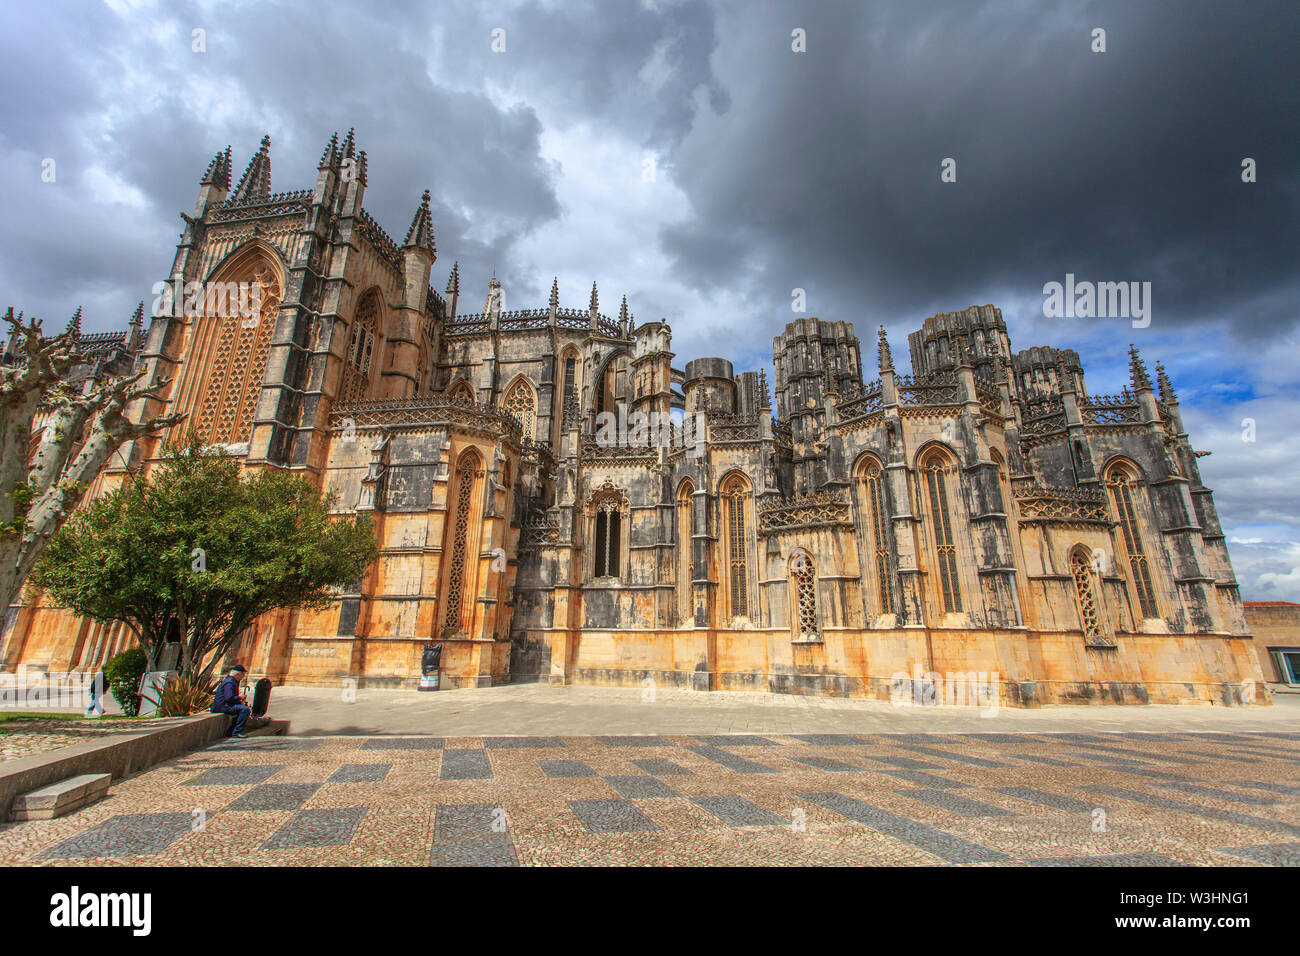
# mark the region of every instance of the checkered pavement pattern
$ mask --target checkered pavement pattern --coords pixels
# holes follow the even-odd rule
[[[705,735],[439,738],[434,736],[263,738],[224,742],[115,783],[107,799],[63,818],[0,825],[0,865],[379,865],[434,866],[603,865],[789,865],[1294,866],[1300,864],[1300,733],[1068,733]]]

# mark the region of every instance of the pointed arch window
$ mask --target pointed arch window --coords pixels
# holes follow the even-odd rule
[[[750,617],[750,610],[748,568],[748,532],[747,513],[749,498],[749,484],[740,474],[734,474],[725,481],[721,493],[721,499],[725,526],[726,566],[731,617]]]
[[[937,575],[940,602],[945,613],[959,613],[963,609],[958,574],[955,539],[947,483],[947,463],[944,457],[936,453],[930,456],[923,467],[923,474],[927,495]]]
[[[808,641],[817,640],[819,636],[817,604],[817,583],[815,561],[807,551],[800,549],[792,555],[789,564],[790,582],[793,605],[792,621],[794,625],[796,639]]]
[[[505,409],[518,420],[521,426],[523,438],[527,441],[532,441],[534,437],[534,425],[536,409],[536,401],[534,393],[528,383],[522,378],[515,382],[507,394],[504,405]]]
[[[626,509],[626,502],[620,492],[610,491],[600,493],[593,498],[591,508],[592,513],[593,555],[592,573],[595,578],[617,578],[621,575],[623,551],[623,520]]]
[[[1107,484],[1119,526],[1131,583],[1136,595],[1144,619],[1158,617],[1158,612],[1149,565],[1146,555],[1135,502],[1137,485],[1134,476],[1122,466],[1115,466],[1109,473]]]
[[[471,405],[475,403],[474,392],[467,382],[460,380],[448,391],[447,396],[448,400],[454,403]]]
[[[378,341],[379,303],[378,293],[372,291],[364,296],[357,309],[352,325],[352,332],[345,360],[344,378],[340,394],[340,402],[353,402],[365,399],[369,391],[371,369],[375,362]]]
[[[1110,645],[1104,636],[1094,580],[1094,573],[1089,553],[1081,547],[1073,550],[1070,556],[1070,573],[1073,580],[1076,603],[1082,630],[1087,643]]]
[[[476,553],[477,522],[473,518],[484,472],[479,456],[471,449],[464,452],[459,458],[455,473],[453,514],[449,523],[448,540],[445,550],[447,566],[443,620],[444,628],[453,631],[467,629],[469,622],[467,608],[472,611],[472,603],[465,600],[466,594],[471,592],[474,584],[474,569],[470,557]]]
[[[685,479],[679,488],[677,498],[678,548],[678,589],[680,618],[684,621],[693,617],[692,583],[694,576],[694,550],[692,508],[695,488],[690,479]]]
[[[865,510],[865,529],[867,536],[867,544],[875,570],[875,579],[878,598],[878,614],[894,613],[890,580],[889,516],[886,505],[882,470],[877,462],[869,460],[860,473],[860,486],[862,505]]]
[[[563,356],[563,378],[561,416],[567,415],[570,408],[577,408],[577,353],[570,349]]]

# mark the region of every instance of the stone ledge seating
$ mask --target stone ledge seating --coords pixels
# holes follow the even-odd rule
[[[14,798],[11,808],[11,820],[18,821],[54,819],[97,801],[107,795],[112,775],[108,773],[78,775],[56,783],[47,785]]]

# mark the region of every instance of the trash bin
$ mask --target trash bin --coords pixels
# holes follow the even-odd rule
[[[440,662],[443,644],[440,642],[425,644],[422,659],[422,674],[419,687],[419,691],[429,691],[438,690],[440,683]]]

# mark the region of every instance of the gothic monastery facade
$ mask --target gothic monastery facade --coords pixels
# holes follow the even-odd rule
[[[371,514],[381,557],[325,611],[279,611],[256,623],[234,654],[255,675],[286,683],[416,687],[425,644],[441,640],[443,684],[482,687],[514,681],[643,685],[890,698],[901,675],[987,675],[1002,703],[1243,701],[1262,676],[1210,490],[1203,485],[1170,379],[1131,351],[1131,385],[1117,395],[1091,395],[1077,353],[1043,346],[1014,352],[1001,311],[988,304],[928,318],[909,338],[911,374],[898,371],[883,328],[865,360],[852,323],[799,317],[773,340],[774,381],[711,356],[676,364],[668,321],[634,322],[625,298],[614,319],[601,312],[595,284],[586,309],[561,308],[555,284],[544,307],[505,312],[496,279],[473,312],[454,266],[441,295],[429,285],[436,253],[427,192],[400,244],[363,209],[368,162],[351,135],[327,144],[313,188],[272,194],[267,139],[233,188],[229,148],[211,162],[167,277],[170,283],[258,283],[260,321],[166,309],[147,326],[139,311],[125,334],[85,337],[89,377],[143,367],[163,387],[134,414],[188,413],[182,427],[123,448],[98,479],[102,486],[149,470],[163,442],[190,428],[255,468],[292,469],[337,494],[337,510]],[[58,608],[30,602],[9,608],[0,649],[0,669],[90,670],[133,640],[120,626],[79,619]],[[601,441],[600,413],[704,423],[694,442]]]

